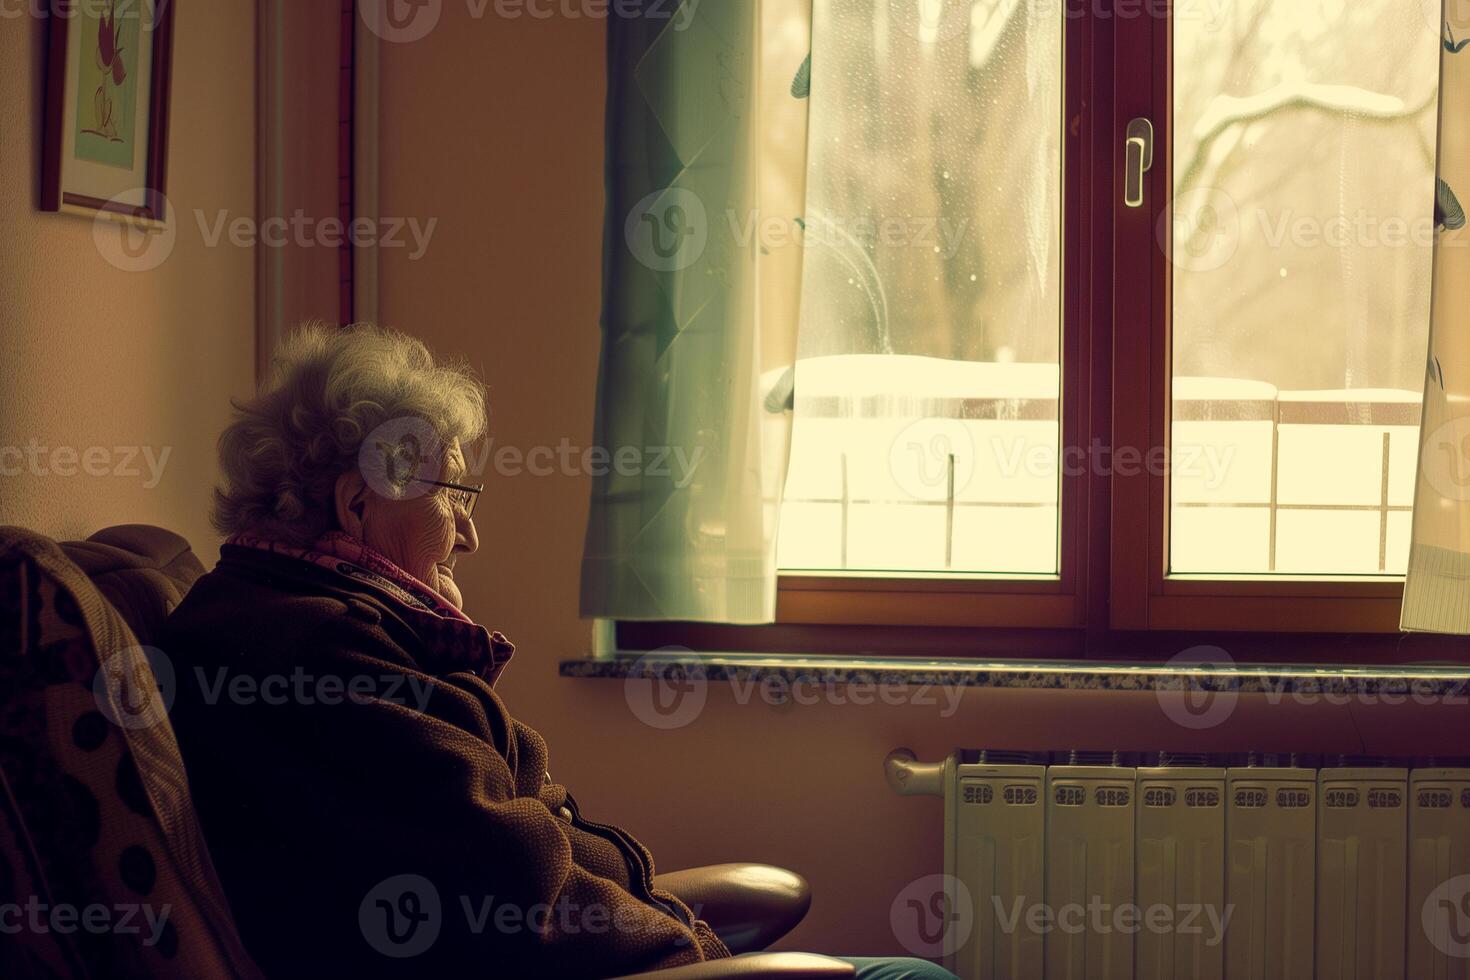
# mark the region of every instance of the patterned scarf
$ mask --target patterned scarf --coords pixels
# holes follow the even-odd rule
[[[369,588],[390,603],[413,628],[424,647],[415,653],[431,673],[472,672],[493,686],[514,652],[514,646],[500,631],[490,631],[476,623],[436,591],[360,541],[338,530],[323,535],[308,549],[247,533],[235,534],[224,544],[261,550],[311,563]]]

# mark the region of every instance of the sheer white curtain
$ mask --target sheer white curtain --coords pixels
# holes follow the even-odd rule
[[[1460,196],[1470,190],[1470,45],[1470,11],[1455,0],[1447,0],[1442,60],[1436,248],[1431,338],[1424,404],[1420,464],[1414,511],[1413,535],[1401,625],[1405,630],[1470,634],[1470,240]]]
[[[774,621],[777,579],[775,548],[779,496],[787,465],[791,417],[789,387],[795,357],[806,161],[806,69],[810,48],[810,0],[687,0],[683,4],[648,3],[639,16],[610,17],[603,334],[595,441],[607,453],[605,473],[596,473],[582,571],[581,613],[588,617],[757,623]]]

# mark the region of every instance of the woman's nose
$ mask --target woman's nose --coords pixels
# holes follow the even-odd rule
[[[477,531],[473,519],[469,516],[456,514],[456,538],[455,551],[465,554],[474,554],[478,549],[478,540]]]

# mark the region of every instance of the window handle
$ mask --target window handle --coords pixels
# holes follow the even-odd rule
[[[1154,149],[1154,126],[1148,118],[1139,117],[1132,120],[1128,126],[1125,147],[1125,187],[1124,204],[1130,208],[1141,208],[1144,203],[1144,174],[1152,168]]]

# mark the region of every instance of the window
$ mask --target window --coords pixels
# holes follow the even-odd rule
[[[1429,313],[1438,70],[1437,15],[1405,16],[1404,0],[1238,0],[1215,16],[1175,17],[1173,33],[1173,399],[1170,567],[1175,573],[1403,575],[1407,559]]]
[[[1325,655],[1280,642],[1282,633],[1366,633],[1394,641],[1407,547],[1429,311],[1440,19],[1438,0],[1150,0],[1134,4],[1065,0],[816,0],[802,326],[790,473],[782,506],[780,623],[763,633],[706,631],[713,648],[863,650],[881,652],[1133,653],[1180,648],[1177,631],[1258,631],[1267,657],[1305,660]],[[965,628],[914,642],[911,626]]]
[[[1440,15],[1436,4],[1387,0],[1251,0],[1220,7],[1179,3],[1170,19],[1117,28],[1120,116],[1161,119],[1158,164],[1146,176],[1145,206],[1115,211],[1113,439],[1122,447],[1170,447],[1176,460],[1235,453],[1211,488],[1197,471],[1113,479],[1108,625],[1115,629],[1378,633],[1386,637],[1373,656],[1394,656],[1428,322]]]
[[[819,43],[811,105],[803,299],[791,466],[784,499],[778,560],[784,570],[1057,575],[1059,518],[1062,116],[1063,18],[1052,4],[939,4],[822,0],[813,11]]]

